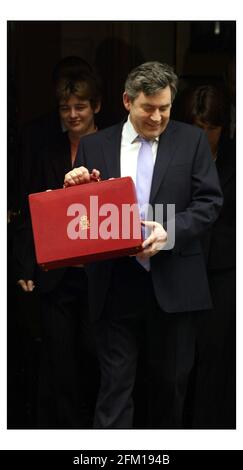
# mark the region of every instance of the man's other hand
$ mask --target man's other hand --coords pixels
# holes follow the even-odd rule
[[[161,224],[157,222],[151,221],[141,221],[141,224],[150,229],[151,231],[150,235],[144,241],[142,245],[143,249],[144,250],[137,254],[137,257],[144,258],[152,257],[162,250],[163,250],[168,240],[167,233]]]

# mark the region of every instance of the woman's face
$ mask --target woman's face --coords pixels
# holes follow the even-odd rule
[[[76,95],[71,95],[69,99],[65,101],[63,100],[59,102],[59,114],[63,124],[69,133],[80,136],[85,135],[93,131],[94,127],[94,114],[99,111],[99,106],[95,109],[92,108],[89,100],[80,100]]]
[[[217,153],[218,146],[221,135],[223,128],[222,126],[216,126],[211,124],[207,122],[203,122],[196,118],[194,122],[195,125],[203,129],[206,133],[207,134],[210,146],[213,156]]]

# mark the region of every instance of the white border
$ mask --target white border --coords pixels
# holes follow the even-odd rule
[[[75,430],[60,431],[38,430],[6,430],[6,298],[1,293],[0,328],[0,361],[1,365],[0,386],[0,449],[78,449],[82,450],[95,449],[160,449],[164,450],[197,449],[243,449],[242,422],[242,321],[240,317],[241,303],[238,298],[237,333],[238,356],[237,367],[237,430],[228,431],[194,430],[136,430],[123,431]],[[109,2],[105,0],[87,3],[74,0],[70,3],[70,12],[66,2],[52,2],[44,0],[40,2],[26,1],[9,1],[1,4],[0,43],[1,70],[6,72],[6,20],[141,20],[222,20],[237,20],[237,43],[238,47],[237,68],[238,83],[240,83],[239,75],[241,66],[240,61],[240,52],[242,24],[240,16],[240,2],[233,0],[226,5],[221,2],[214,2],[207,0],[200,4],[195,2],[175,0],[171,3],[166,3],[159,0],[153,0],[151,10],[145,2],[137,1]],[[5,239],[6,229],[5,225],[6,167],[6,73],[1,72],[1,138],[2,145],[1,150],[1,185],[3,193],[0,199],[1,215],[1,240],[0,245],[2,250],[1,263],[2,272],[1,281],[2,292],[6,293],[6,278]],[[240,195],[238,191],[238,260],[241,256]],[[241,171],[242,149],[240,131],[238,137],[238,172]],[[240,294],[240,270],[238,266],[238,294]],[[242,95],[238,86],[238,103]],[[240,122],[238,114],[237,128],[241,129]],[[238,190],[242,183],[238,175]]]

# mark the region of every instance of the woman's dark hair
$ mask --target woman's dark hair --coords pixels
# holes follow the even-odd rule
[[[214,126],[221,126],[225,128],[228,122],[229,114],[229,110],[226,96],[221,88],[211,85],[202,85],[186,92],[183,101],[184,114],[182,120],[188,123],[194,124],[195,120],[199,120],[204,123],[210,124]]]
[[[71,95],[75,95],[77,97],[81,100],[88,100],[94,110],[101,100],[101,95],[99,86],[93,74],[88,74],[84,73],[78,75],[78,77],[71,76],[66,78],[66,77],[61,78],[57,81],[56,86],[56,97],[58,105],[62,101],[67,101]]]

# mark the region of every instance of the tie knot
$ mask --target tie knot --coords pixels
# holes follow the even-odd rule
[[[143,138],[145,137],[139,136],[138,137],[138,141],[142,143],[143,144],[149,144],[151,147],[151,141],[147,139]]]

